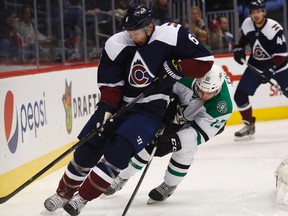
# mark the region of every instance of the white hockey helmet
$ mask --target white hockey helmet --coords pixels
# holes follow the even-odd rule
[[[213,92],[218,91],[217,94],[221,91],[221,88],[225,78],[225,74],[222,67],[214,64],[213,65],[210,71],[209,71],[201,78],[197,78],[196,81],[196,87],[205,92],[209,93]]]

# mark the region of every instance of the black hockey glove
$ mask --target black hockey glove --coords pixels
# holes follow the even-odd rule
[[[246,62],[246,56],[244,48],[239,46],[235,46],[233,50],[234,56],[234,60],[241,65],[243,65],[242,59],[244,59]]]
[[[177,61],[173,59],[174,60],[166,60],[163,64],[163,68],[159,74],[159,80],[158,84],[159,88],[171,87],[175,83],[181,79],[183,76],[184,78],[184,73],[181,68]]]
[[[100,132],[105,131],[107,131],[110,127],[112,123],[110,123],[110,122],[106,124],[105,124],[106,122],[110,116],[114,113],[115,109],[110,105],[106,103],[102,102],[98,102],[97,107],[96,105],[95,116],[96,121],[95,125],[96,129],[100,130]],[[104,123],[105,125],[105,127],[103,129]]]
[[[162,157],[166,155],[171,152],[175,152],[180,150],[182,148],[180,140],[177,134],[172,134],[174,135],[160,135],[156,138],[155,139],[153,143],[153,144],[148,145],[145,149],[150,155],[152,151],[155,146],[157,146],[157,149],[155,153],[155,156]]]
[[[268,83],[270,80],[275,71],[274,68],[275,67],[268,67],[264,69],[262,74],[261,75],[261,80],[260,80],[262,84]]]
[[[162,123],[169,124],[170,126],[171,122],[172,124],[174,120],[177,113],[178,106],[179,102],[179,99],[177,95],[175,94],[173,94],[170,99],[169,105],[168,106],[165,112],[165,114],[162,120]]]

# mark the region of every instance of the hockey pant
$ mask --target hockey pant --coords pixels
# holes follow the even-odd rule
[[[203,138],[196,132],[196,130],[191,127],[190,128],[182,130],[177,133],[181,142],[182,148],[181,150],[172,153],[167,169],[165,172],[164,181],[167,185],[174,186],[179,185],[186,175],[190,166],[193,162],[194,157],[197,152],[197,145],[204,142]],[[128,179],[131,177],[137,172],[143,168],[147,163],[151,155],[144,149],[140,152],[130,160],[128,167],[120,172],[119,176],[124,179]],[[199,143],[199,139],[201,142]]]
[[[93,140],[98,142],[94,143],[88,142],[76,149],[73,160],[69,164],[59,184],[57,192],[59,193],[65,189],[69,188],[70,192],[69,197],[78,190],[80,195],[85,199],[89,201],[101,195],[109,186],[113,180],[118,174],[120,171],[128,166],[129,159],[144,148],[154,137],[157,130],[160,126],[161,121],[158,121],[147,116],[137,113],[133,113],[125,116],[125,120],[123,120],[119,126],[110,137],[99,137]]]

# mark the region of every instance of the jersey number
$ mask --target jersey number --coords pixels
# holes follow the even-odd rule
[[[188,37],[189,39],[190,40],[197,45],[199,44],[199,42],[193,35],[189,33]]]
[[[226,121],[224,120],[219,121],[218,118],[216,121],[209,125],[212,127],[216,127],[215,128],[219,129],[221,125],[224,125],[222,124]]]
[[[285,39],[284,34],[282,38],[281,37],[277,37],[277,44],[283,45],[281,44],[285,43]]]

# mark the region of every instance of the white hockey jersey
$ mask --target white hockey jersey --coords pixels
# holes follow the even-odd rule
[[[231,115],[233,110],[233,106],[232,99],[233,95],[232,91],[233,91],[231,83],[227,75],[221,90],[215,97],[208,101],[204,103],[201,101],[195,89],[195,83],[196,79],[191,78],[183,79],[179,82],[175,84],[173,88],[173,92],[178,95],[181,106],[181,115],[178,119],[178,123],[186,123],[191,126],[183,130],[188,130],[187,135],[187,139],[186,136],[181,137],[181,133],[178,134],[180,139],[182,143],[186,141],[191,142],[191,134],[195,133],[195,141],[198,145],[208,140],[216,135],[222,131],[227,121]]]

